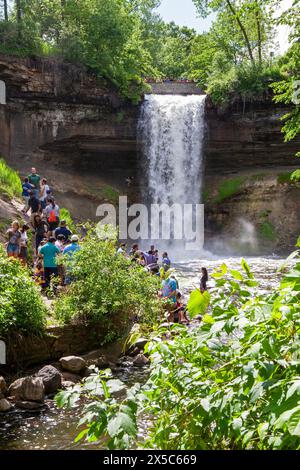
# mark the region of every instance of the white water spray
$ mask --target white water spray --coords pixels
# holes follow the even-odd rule
[[[138,135],[142,151],[141,164],[141,184],[144,202],[149,206],[153,204],[166,204],[170,207],[174,204],[201,204],[203,161],[203,141],[205,125],[204,117],[205,113],[205,95],[146,95],[142,108],[138,128]],[[179,243],[174,244],[174,240],[168,240],[163,243],[159,242],[160,247],[164,246],[165,249],[179,247]],[[183,222],[179,221],[174,220],[174,224]],[[203,246],[198,246],[199,252]]]

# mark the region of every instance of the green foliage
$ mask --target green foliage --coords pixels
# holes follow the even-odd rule
[[[219,52],[215,57],[212,66],[212,71],[208,78],[208,84],[207,91],[211,97],[214,103],[224,105],[241,99],[245,102],[258,100],[263,98],[268,91],[270,84],[281,77],[279,68],[276,64],[271,67],[267,64],[257,65],[247,64],[231,65],[224,54],[223,58]]]
[[[46,319],[46,308],[39,292],[30,276],[28,270],[21,265],[18,260],[12,259],[8,259],[6,254],[0,245],[0,335],[5,337],[15,333],[36,334],[41,334],[44,328]]]
[[[60,220],[65,220],[69,229],[70,229],[72,233],[76,233],[77,228],[70,213],[68,209],[64,208],[61,208],[60,211]]]
[[[233,195],[237,194],[241,191],[243,183],[244,183],[245,179],[244,177],[237,177],[223,181],[218,189],[218,194],[215,198],[215,203],[219,203],[223,201],[228,198],[232,197]]]
[[[300,182],[300,169],[297,170],[296,170],[292,173],[291,177],[291,181],[294,182]]]
[[[4,159],[0,158],[0,193],[3,195],[8,195],[9,198],[18,197],[22,194],[22,188],[20,178],[18,174],[12,168],[8,167]]]
[[[150,275],[141,267],[134,264],[124,256],[116,254],[116,243],[112,236],[107,236],[107,240],[100,240],[97,231],[93,227],[81,244],[81,250],[73,256],[71,261],[64,260],[72,273],[74,280],[66,292],[62,293],[55,304],[55,315],[60,322],[67,323],[71,321],[84,322],[105,322],[109,320],[117,334],[125,332],[127,323],[134,317],[138,316],[141,322],[152,324],[156,323],[159,312],[159,302],[157,298],[158,278]]]
[[[243,260],[241,271],[229,270],[225,264],[213,274],[217,285],[211,290],[210,312],[205,322],[200,326],[191,330],[181,325],[174,325],[170,329],[162,327],[146,347],[151,359],[151,374],[142,390],[129,390],[128,395],[117,404],[114,400],[105,401],[106,410],[98,414],[94,408],[90,414],[85,408],[81,423],[86,423],[80,437],[88,436],[89,442],[110,434],[109,447],[116,448],[120,445],[130,449],[137,437],[136,418],[141,412],[154,417],[149,425],[147,438],[134,444],[147,449],[179,450],[254,449],[300,449],[299,419],[300,399],[299,389],[300,313],[299,295],[300,289],[300,264],[298,251],[294,268],[284,276],[278,290],[266,296],[256,292],[257,284],[247,263]],[[121,411],[128,415],[128,426],[116,425],[122,435],[126,433],[126,442],[120,441],[110,431],[107,420],[115,419]],[[134,399],[135,407],[124,408],[126,401]],[[93,387],[102,386],[103,378],[96,378]],[[117,422],[127,423],[125,417]],[[164,339],[168,332],[169,340]]]
[[[189,311],[190,318],[194,318],[197,315],[201,314],[205,314],[209,305],[210,300],[210,296],[208,292],[204,291],[206,292],[201,293],[200,289],[195,289],[190,295],[189,301],[187,305],[188,313]]]
[[[125,389],[124,384],[119,380],[111,378],[111,374],[109,370],[101,372],[96,370],[93,374],[84,380],[82,385],[75,386],[72,390],[59,392],[56,396],[56,402],[59,407],[66,407],[71,408],[83,397],[90,401],[83,406],[82,417],[79,423],[83,428],[76,438],[75,443],[83,439],[89,442],[94,442],[102,438],[104,438],[109,449],[123,450],[128,449],[131,441],[137,434],[137,404],[135,398],[138,391],[138,385],[127,391],[126,398],[120,403],[114,397]]]
[[[267,221],[262,222],[259,227],[259,233],[262,238],[269,241],[275,241],[277,240],[277,236],[276,231],[274,226],[270,221],[266,220]]]

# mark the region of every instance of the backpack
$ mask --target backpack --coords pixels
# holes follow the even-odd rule
[[[51,210],[48,218],[48,222],[52,223],[57,221],[57,216],[56,218],[55,211],[53,210]]]

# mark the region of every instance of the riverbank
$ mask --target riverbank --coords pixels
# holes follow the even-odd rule
[[[74,439],[78,433],[77,424],[81,409],[81,404],[70,410],[58,410],[52,401],[46,401],[47,409],[33,413],[16,410],[1,416],[0,447],[11,449],[93,449],[101,447],[101,443],[97,442],[92,444],[80,443],[75,444]],[[225,262],[229,269],[239,269],[241,259],[235,258],[216,260],[201,259],[182,262],[177,264],[176,269],[181,289],[187,297],[194,285],[198,285],[200,269],[203,265],[208,267],[210,274],[214,268]],[[255,258],[247,259],[253,273],[259,284],[260,293],[269,293],[277,291],[281,276],[278,269],[285,261],[281,259]],[[137,383],[144,384],[148,377],[149,371],[147,366],[136,368],[131,361],[124,358],[113,367],[113,376],[123,381],[128,388]],[[139,435],[143,436],[147,431],[147,419],[140,421]],[[215,281],[210,281],[210,289],[213,285]]]

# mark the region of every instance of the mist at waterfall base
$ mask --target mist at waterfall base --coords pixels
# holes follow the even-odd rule
[[[196,205],[201,203],[203,168],[203,146],[205,127],[205,95],[154,95],[146,95],[141,110],[138,127],[138,140],[141,157],[140,174],[140,183],[142,190],[142,202],[150,209],[151,204],[164,205],[170,207],[174,204],[180,204],[182,208],[188,204]],[[173,218],[173,228],[170,239],[158,239],[140,240],[141,249],[149,249],[151,244],[155,244],[159,249],[168,251],[174,260],[189,259],[203,254],[203,240],[192,251],[186,249],[188,240],[184,237],[180,240],[174,239],[173,234],[180,232],[180,227],[175,225],[182,222]],[[190,227],[195,227],[195,212],[190,211],[188,223]],[[157,227],[153,227],[151,221],[145,219],[144,223],[149,225],[149,233],[153,233]],[[162,218],[160,230],[161,234],[165,230],[164,224],[168,222]]]

